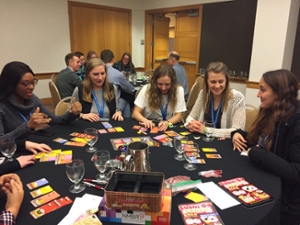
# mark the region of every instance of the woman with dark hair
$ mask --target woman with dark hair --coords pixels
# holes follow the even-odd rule
[[[98,58],[97,53],[95,51],[89,50],[91,51],[88,51],[85,63],[86,65],[88,61],[93,58]]]
[[[287,70],[282,69],[280,70],[270,71],[265,73],[260,80],[259,85],[259,90],[257,96],[261,99],[261,104],[258,116],[253,124],[250,128],[249,133],[239,130],[232,132],[232,141],[234,150],[242,151],[247,150],[249,159],[261,167],[280,177],[282,183],[281,216],[281,225],[300,225],[300,103],[297,99],[298,93],[298,83],[295,75],[291,72]]]
[[[52,125],[66,123],[75,120],[81,112],[81,104],[72,100],[72,106],[69,112],[67,112],[62,116],[56,116],[47,110],[36,95],[32,94],[37,81],[33,72],[28,65],[21,62],[10,62],[4,66],[0,78],[0,138],[8,136],[17,139],[22,139],[34,132],[34,131],[39,125],[46,124]]]
[[[161,65],[156,68],[152,77],[149,81],[148,85],[143,86],[134,103],[135,107],[133,113],[133,117],[138,121],[144,126],[148,128],[154,127],[155,125],[152,120],[156,121],[156,120],[160,121],[158,127],[160,131],[165,131],[170,126],[179,122],[181,119],[182,112],[186,111],[186,106],[184,98],[184,91],[182,87],[178,85],[176,76],[173,68],[168,65]]]
[[[129,52],[125,52],[122,56],[120,61],[114,63],[113,67],[121,72],[125,75],[127,73],[132,73],[136,74],[135,68],[133,63],[132,62],[132,58],[130,53]]]
[[[229,75],[227,66],[221,62],[213,62],[208,65],[204,78],[204,85],[203,90],[201,90],[189,116],[187,117],[185,125],[190,131],[205,134],[207,132],[211,133],[213,137],[230,137],[231,132],[237,129],[244,129],[245,123],[245,103],[243,94],[233,89],[229,89]],[[205,126],[205,121],[212,123],[213,127],[211,128]]]
[[[116,87],[112,84],[108,82],[107,75],[107,70],[106,66],[104,62],[98,58],[95,58],[88,61],[86,68],[84,80],[82,84],[75,88],[73,95],[82,105],[82,112],[79,118],[93,122],[101,121],[101,118],[111,118],[119,121],[123,121],[123,117],[121,112],[118,108],[117,91]]]

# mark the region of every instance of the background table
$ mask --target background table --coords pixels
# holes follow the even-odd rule
[[[159,171],[164,172],[166,178],[178,175],[189,175],[193,180],[200,179],[204,182],[213,181],[216,183],[223,180],[238,177],[243,177],[247,180],[268,193],[275,199],[271,202],[254,208],[247,208],[241,205],[224,210],[217,209],[222,219],[226,225],[239,225],[270,224],[274,225],[279,224],[280,206],[280,196],[281,186],[279,178],[253,165],[247,157],[242,156],[236,151],[232,151],[232,145],[230,140],[221,141],[215,140],[212,142],[208,143],[201,140],[195,140],[199,144],[199,148],[206,147],[215,147],[223,159],[206,159],[205,155],[201,150],[200,155],[206,160],[206,164],[202,165],[197,165],[198,169],[192,172],[188,171],[183,168],[184,161],[176,161],[173,156],[177,153],[174,148],[163,146],[150,148],[150,163],[152,171]],[[72,184],[67,178],[64,165],[54,165],[54,162],[38,162],[34,165],[23,169],[17,172],[21,178],[24,185],[25,194],[22,206],[17,220],[17,224],[26,225],[36,225],[34,224],[53,225],[59,223],[68,212],[71,206],[71,204],[44,216],[36,220],[32,218],[29,212],[35,209],[30,202],[32,199],[26,184],[44,177],[48,180],[53,189],[58,192],[61,196],[68,196],[73,200],[77,197],[81,197],[84,193],[88,193],[103,196],[103,191],[88,187],[82,193],[75,195],[69,192],[69,188]],[[47,143],[52,149],[73,150],[73,159],[79,158],[84,160],[86,172],[84,178],[94,178],[98,172],[90,159],[92,154],[85,151],[87,147],[72,147],[53,142],[53,139],[59,137],[70,140],[72,138],[68,135],[73,132],[83,132],[85,128],[92,127],[100,129],[104,129],[103,125],[99,122],[95,123],[79,120],[67,125],[60,125],[49,128],[57,133],[51,137],[32,135],[27,139],[34,141]],[[127,119],[123,122],[109,121],[115,127],[120,126],[124,128],[125,132],[115,133],[99,134],[99,138],[95,146],[99,149],[105,149],[110,151],[112,159],[120,152],[114,151],[109,139],[126,137],[145,136],[137,134],[136,130],[132,130],[132,126],[139,124],[131,119]],[[189,203],[192,202],[184,198],[184,194],[181,193],[172,198],[171,224],[176,225],[183,224],[178,210],[177,205],[181,203]],[[198,176],[198,171],[210,169],[223,169],[223,178],[203,178]],[[178,126],[173,129],[178,132],[187,130]],[[160,134],[151,134],[148,131],[148,136],[152,137]],[[188,139],[193,139],[192,135],[188,135]],[[105,222],[102,224],[117,224]]]

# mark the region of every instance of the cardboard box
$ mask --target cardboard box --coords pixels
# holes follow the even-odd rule
[[[99,206],[98,216],[101,221],[114,222],[118,223],[131,224],[155,225],[170,225],[171,212],[172,198],[170,189],[163,189],[162,192],[163,200],[162,207],[161,211],[157,212],[141,211],[123,210],[115,209],[110,209],[106,208],[106,198],[104,197],[101,202]]]

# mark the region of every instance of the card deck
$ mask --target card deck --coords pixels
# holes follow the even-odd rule
[[[180,134],[185,136],[191,134],[190,132],[186,131],[184,132],[180,132]]]
[[[124,132],[124,129],[121,127],[115,127],[115,130],[118,132]]]
[[[36,199],[30,201],[33,206],[36,207],[37,207],[46,203],[50,201],[59,197],[60,195],[55,191],[53,191],[49,193]]]
[[[107,128],[108,132],[112,133],[116,132],[116,129],[114,128]]]
[[[158,133],[159,132],[158,127],[153,127],[150,131],[150,133]]]
[[[87,144],[86,143],[76,142],[74,142],[68,141],[63,144],[69,146],[83,147]]]
[[[57,156],[57,155],[61,153],[61,152],[60,148],[59,150],[53,150],[49,153],[48,153],[41,155],[40,160],[40,162],[44,162],[55,161]]]
[[[34,198],[35,198],[48,193],[54,190],[52,188],[50,185],[46,185],[48,186],[45,186],[41,188],[35,190],[31,192],[30,191],[30,195]]]
[[[31,190],[44,185],[48,184],[48,181],[44,178],[38,180],[27,184],[27,187]]]
[[[58,154],[56,159],[55,162],[56,165],[60,164],[64,164],[71,163],[72,161],[72,150],[65,150],[67,151],[63,151],[59,154]]]
[[[104,129],[100,129],[97,131],[101,134],[104,134],[108,132]]]
[[[163,132],[169,136],[169,137],[173,137],[180,136],[180,134],[172,130],[168,131]]]
[[[203,159],[196,158],[194,159],[193,159],[192,163],[195,164],[206,164],[206,161]]]
[[[102,124],[106,129],[111,128],[112,128],[112,125],[108,122],[102,122]]]
[[[202,148],[202,151],[205,152],[216,152],[218,151],[214,148]]]
[[[77,137],[75,137],[71,139],[73,141],[82,143],[86,144],[88,140],[88,139]]]
[[[59,137],[55,139],[52,141],[63,144],[64,143],[68,140],[66,139],[64,139]]]
[[[220,154],[206,154],[206,157],[212,159],[221,159],[222,158]]]
[[[199,202],[208,200],[208,198],[204,195],[194,192],[190,192],[188,193],[184,196],[184,197],[194,202]]]

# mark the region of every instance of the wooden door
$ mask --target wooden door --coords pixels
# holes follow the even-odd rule
[[[169,30],[169,25],[170,19],[162,15],[154,15],[154,22],[153,33],[154,31],[153,38],[154,44],[153,53],[154,65],[154,69],[158,66],[163,62],[164,62],[167,57],[168,53]]]
[[[193,11],[188,11],[178,12],[176,21],[175,34],[175,47],[176,51],[180,54],[180,64],[185,68],[187,75],[190,90],[196,79],[196,74],[198,69],[200,48],[201,26],[202,25],[201,20],[202,7],[201,7]]]

